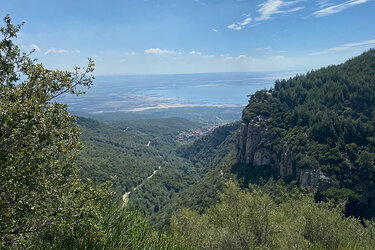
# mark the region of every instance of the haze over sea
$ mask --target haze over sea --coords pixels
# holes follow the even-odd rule
[[[296,74],[296,72],[252,73],[239,73],[216,73],[194,74],[160,75],[136,75],[114,76],[100,76],[95,79],[93,87],[86,91],[85,95],[78,96],[66,95],[59,100],[70,105],[69,108],[74,111],[91,113],[95,114],[109,112],[133,112],[149,110],[160,109],[183,107],[230,107],[243,106],[248,103],[248,96],[264,88],[268,89],[272,87],[275,80],[287,78]]]

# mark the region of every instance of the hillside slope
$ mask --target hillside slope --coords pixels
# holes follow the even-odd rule
[[[200,178],[173,197],[165,207],[155,215],[158,222],[163,225],[168,224],[171,215],[182,208],[187,207],[201,213],[211,206],[217,203],[219,199],[219,194],[222,193],[225,187],[225,183],[237,177],[231,173],[231,168],[236,162],[234,153],[235,145],[238,135],[239,122],[228,124],[215,129],[212,133],[198,139],[193,143],[183,146],[178,149],[179,155],[183,157],[184,161],[189,162],[198,170]]]
[[[82,174],[84,178],[90,177],[97,182],[112,181],[117,191],[121,193],[127,191],[140,183],[156,169],[161,165],[171,164],[178,168],[185,164],[179,158],[175,152],[177,146],[176,141],[172,139],[178,136],[178,131],[199,127],[201,125],[179,118],[159,119],[135,121],[125,121],[121,123],[113,124],[105,124],[91,119],[80,117],[78,123],[82,130],[82,140],[86,146],[86,150],[82,151],[78,159],[78,165],[81,169]]]
[[[200,128],[201,125],[181,118],[174,118],[124,121],[108,124],[102,123],[92,119],[80,117],[78,123],[82,130],[82,139],[86,149],[81,152],[77,160],[83,179],[90,178],[97,183],[108,181],[112,182],[119,198],[126,192],[131,191],[128,206],[150,216],[162,208],[177,194],[200,179],[207,171],[204,166],[196,166],[176,153],[181,144],[177,141],[179,132]],[[147,178],[152,175],[152,178]]]
[[[278,175],[284,178],[297,180],[299,184],[310,189],[318,189],[320,197],[341,198],[349,198],[348,213],[354,215],[368,217],[375,217],[375,134],[375,50],[371,50],[340,65],[332,66],[309,72],[305,75],[298,75],[288,80],[276,81],[274,89],[258,91],[250,97],[248,106],[244,109],[239,139],[237,145],[237,160],[243,164],[241,172],[245,172],[255,167],[260,167],[265,171],[276,171]]]
[[[312,191],[317,190],[316,199],[348,199],[347,214],[370,218],[375,216],[375,197],[374,193],[375,171],[374,163],[375,159],[375,51],[371,50],[343,64],[320,69],[287,80],[277,81],[272,89],[259,91],[252,95],[247,106],[243,111],[242,121],[217,128],[210,134],[197,140],[193,144],[183,145],[175,144],[176,134],[183,129],[188,129],[195,125],[178,119],[172,119],[167,122],[175,121],[174,125],[166,128],[165,123],[152,120],[114,122],[104,130],[103,123],[99,129],[86,131],[84,140],[96,148],[89,157],[92,164],[91,170],[103,171],[102,166],[106,166],[106,177],[113,175],[112,166],[116,166],[133,164],[131,168],[127,167],[118,169],[126,184],[117,183],[122,192],[127,191],[138,184],[160,166],[162,166],[155,176],[131,194],[129,206],[140,210],[154,220],[165,223],[173,212],[183,207],[188,207],[200,212],[217,202],[219,193],[223,190],[225,182],[231,179],[238,179],[244,188],[250,183],[256,183],[263,179],[280,177],[287,181],[294,181]],[[109,149],[97,150],[100,145],[94,132],[107,139],[106,144],[114,148],[114,153],[99,156],[96,151],[105,151]],[[106,162],[98,168],[104,158]],[[125,134],[128,138],[121,139]]]

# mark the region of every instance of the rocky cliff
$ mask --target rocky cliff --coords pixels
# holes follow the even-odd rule
[[[296,154],[292,145],[283,144],[285,145],[268,146],[267,142],[271,139],[266,125],[267,119],[259,115],[248,122],[242,122],[239,132],[236,150],[237,159],[239,163],[244,163],[248,164],[248,167],[257,166],[257,167],[261,166],[265,168],[271,168],[277,171],[280,177],[285,178],[294,178],[298,183],[306,188],[311,189],[326,190],[330,185],[330,178],[325,175],[320,169],[300,169],[296,167]]]
[[[248,104],[242,114],[242,121],[237,144],[237,158],[241,169],[236,169],[237,173],[242,173],[244,180],[263,175],[267,178],[270,172],[273,176],[277,175],[288,180],[296,180],[300,185],[310,189],[318,189],[320,197],[338,199],[348,199],[348,214],[371,218],[375,217],[375,50],[373,49],[340,65],[335,65],[316,70],[285,80],[276,80],[273,88],[260,90],[251,95]]]

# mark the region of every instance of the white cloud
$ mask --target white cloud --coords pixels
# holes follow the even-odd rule
[[[292,8],[289,7],[293,5],[300,2],[304,0],[285,1],[279,0],[268,0],[258,5],[260,8],[256,11],[261,15],[255,19],[258,21],[261,21],[271,19],[272,15],[278,14],[295,12],[305,8],[301,6]]]
[[[128,56],[133,56],[137,54],[134,52],[125,52],[125,55]]]
[[[37,52],[41,51],[40,50],[40,49],[37,45],[33,44],[32,43],[29,47],[33,49]]]
[[[165,54],[170,55],[174,55],[178,54],[174,51],[168,50],[163,50],[159,48],[149,48],[151,49],[146,49],[145,52],[147,54],[152,54],[161,55]]]
[[[257,48],[254,50],[262,52],[266,54],[276,54],[285,53],[288,51],[280,50],[275,50],[270,47],[261,47]]]
[[[217,33],[219,31],[216,29],[212,29],[212,31]]]
[[[272,48],[268,47],[260,47],[255,49],[257,50],[255,51],[268,51]]]
[[[188,53],[191,55],[201,55],[201,52],[191,51]]]
[[[103,59],[99,56],[95,55],[94,58],[95,61],[100,61]]]
[[[325,51],[315,52],[308,54],[311,56],[315,56],[325,54],[329,52],[333,52],[350,50],[354,50],[356,49],[364,51],[363,50],[373,47],[374,45],[375,47],[375,39],[371,40],[363,41],[362,42],[350,43],[345,44],[335,47],[329,48],[329,49]]]
[[[52,53],[58,54],[71,53],[80,53],[80,50],[76,49],[72,50],[68,50],[59,48],[51,48],[47,50],[44,54],[46,55]]]
[[[239,59],[244,59],[248,57],[245,55],[240,55],[236,58]]]
[[[30,50],[35,50],[35,52],[39,52],[41,51],[39,47],[37,45],[33,44],[29,45],[21,45],[22,48],[27,50],[32,49]]]
[[[353,43],[349,43],[336,47],[328,49],[331,51],[335,51],[346,50],[356,48],[372,45],[375,45],[375,38],[374,40],[370,40],[361,42]]]
[[[310,56],[315,56],[322,55],[327,53],[327,51],[321,51],[317,52],[313,52],[308,54]]]
[[[284,56],[272,56],[268,58],[270,59],[277,60],[281,60],[285,58]]]
[[[333,5],[332,1],[328,0],[318,0],[317,3],[317,4],[319,8],[323,8],[328,6]]]
[[[369,0],[350,0],[343,3],[334,5],[330,4],[330,6],[329,7],[325,7],[329,5],[327,5],[322,9],[314,12],[313,15],[316,17],[322,17],[338,13],[344,10],[355,6],[361,4],[371,1]]]
[[[232,57],[225,57],[225,60],[232,60],[234,58]]]
[[[227,28],[235,30],[241,30],[252,21],[252,18],[250,17],[245,18],[242,22],[236,22],[232,24],[227,26]]]
[[[278,13],[278,10],[281,8],[283,1],[279,0],[269,0],[257,6],[261,7],[258,10],[258,12],[262,15],[259,17],[255,19],[260,20],[265,20],[270,19],[272,14]]]

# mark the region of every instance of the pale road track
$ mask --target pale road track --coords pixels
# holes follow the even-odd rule
[[[137,186],[133,188],[133,191],[137,190],[139,188],[143,185],[144,185],[145,181],[149,180],[150,179],[161,169],[161,166],[159,166],[158,169],[154,170],[152,174],[145,179]],[[126,191],[122,197],[122,207],[125,207],[129,201],[129,197],[131,193],[129,190],[127,193]]]

